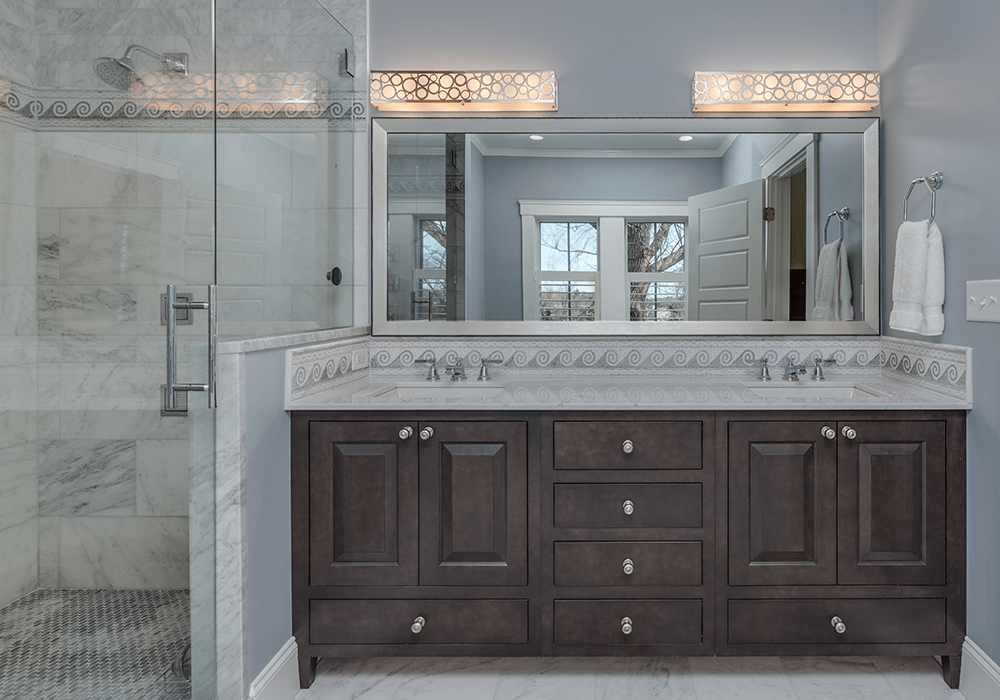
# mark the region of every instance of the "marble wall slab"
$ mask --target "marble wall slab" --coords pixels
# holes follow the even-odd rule
[[[37,587],[38,575],[38,519],[34,518],[21,524],[0,530],[0,559],[3,563],[4,575],[0,577],[0,607],[28,593]]]

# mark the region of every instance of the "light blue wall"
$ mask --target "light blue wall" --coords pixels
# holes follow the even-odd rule
[[[521,320],[523,311],[521,293],[521,224],[518,199],[686,201],[689,196],[716,189],[720,186],[720,159],[604,158],[555,158],[490,156],[485,158],[485,257],[487,261],[485,268],[486,320]]]
[[[760,162],[766,156],[785,138],[787,134],[740,134],[733,142],[727,150],[722,159],[721,168],[721,187],[727,187],[739,185],[761,178],[761,171]]]
[[[946,266],[945,332],[940,342],[973,347],[973,386],[975,407],[968,416],[968,636],[995,660],[1000,659],[1000,405],[1000,324],[969,323],[965,319],[965,280],[1000,278],[1000,228],[997,223],[1000,151],[1000,93],[986,82],[1000,72],[997,36],[1000,31],[1000,2],[971,0],[942,3],[935,0],[881,0],[880,23],[883,150],[884,253],[883,260],[883,330],[894,336],[915,337],[887,330],[896,232],[902,214],[902,200],[911,180],[939,170],[945,175],[944,185],[938,194],[936,220],[943,234]],[[929,215],[928,193],[915,190],[909,206],[910,219]]]

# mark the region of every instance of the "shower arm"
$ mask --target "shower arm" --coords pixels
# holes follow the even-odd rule
[[[177,72],[186,72],[187,67],[184,63],[164,56],[148,49],[140,45],[130,45],[124,54],[124,58],[131,61],[133,56],[136,51],[142,52],[158,60],[167,67]]]

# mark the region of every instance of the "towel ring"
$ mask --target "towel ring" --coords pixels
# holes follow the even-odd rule
[[[824,244],[828,244],[828,236],[827,234],[829,222],[832,217],[837,216],[840,223],[841,239],[844,235],[844,221],[849,219],[850,212],[848,207],[845,207],[839,210],[836,210],[828,214],[824,228]]]
[[[928,223],[933,222],[935,217],[936,201],[936,191],[943,185],[943,174],[939,171],[935,171],[931,176],[927,177],[918,178],[912,181],[904,198],[903,209],[903,222],[907,222],[907,203],[915,185],[921,182],[925,183],[931,193],[930,216]]]

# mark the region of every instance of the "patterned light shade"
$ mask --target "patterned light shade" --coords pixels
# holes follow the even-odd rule
[[[879,106],[879,72],[811,71],[773,72],[696,71],[692,83],[693,112],[868,112]]]
[[[529,111],[557,109],[557,83],[554,71],[506,71],[386,72],[374,71],[371,77],[371,104],[381,111]]]

